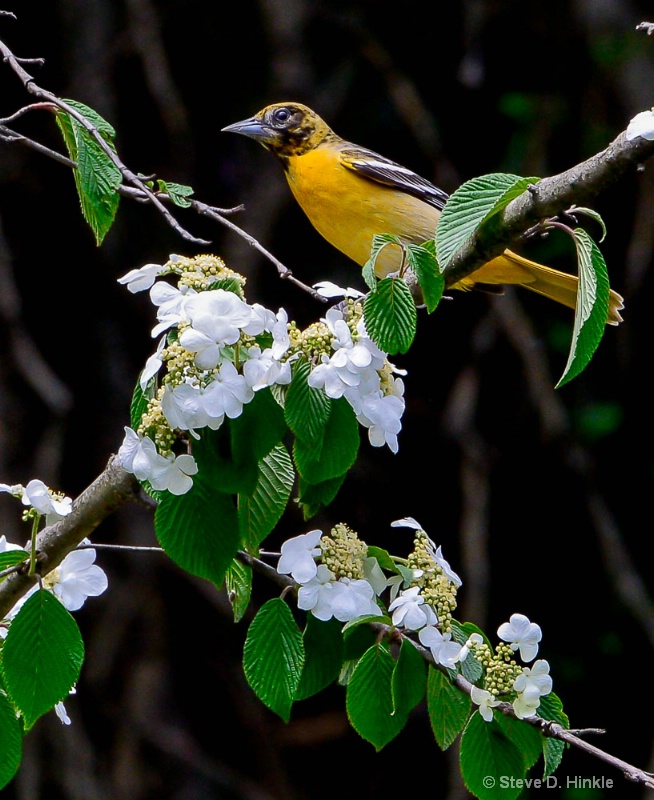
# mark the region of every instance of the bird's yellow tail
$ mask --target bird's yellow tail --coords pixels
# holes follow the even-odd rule
[[[521,286],[551,299],[573,309],[576,308],[578,277],[534,262],[507,250],[500,256],[487,263],[473,273],[452,286],[452,288],[467,290],[472,289],[479,284],[493,286],[504,284]],[[616,325],[623,321],[619,311],[623,308],[623,299],[617,292],[610,290],[607,324]]]

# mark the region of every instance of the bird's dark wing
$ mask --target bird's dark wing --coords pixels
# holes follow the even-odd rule
[[[369,179],[405,192],[418,198],[438,209],[442,210],[448,198],[448,194],[414,172],[370,150],[358,146],[350,145],[341,149],[341,160],[344,166]]]

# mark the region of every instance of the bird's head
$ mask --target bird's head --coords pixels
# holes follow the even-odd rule
[[[298,103],[286,102],[267,106],[252,117],[223,128],[223,132],[235,132],[259,141],[264,147],[282,158],[301,155],[314,147],[333,133],[327,125],[316,113],[306,106]]]

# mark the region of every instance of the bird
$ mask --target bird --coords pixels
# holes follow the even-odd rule
[[[318,114],[306,105],[295,102],[281,102],[267,106],[251,117],[224,127],[221,131],[241,134],[258,142],[279,159],[292,194],[316,230],[332,245],[363,268],[369,259],[375,234],[392,234],[405,244],[421,244],[434,238],[440,214],[448,199],[447,193],[413,171],[373,151],[341,138]],[[499,291],[503,285],[516,285],[530,290],[571,308],[576,309],[578,276],[554,269],[525,258],[507,249],[503,253],[453,284],[449,289]],[[375,262],[375,274],[379,279],[399,271],[402,263],[401,247],[382,248]],[[610,290],[607,324],[616,325],[622,321],[623,298],[616,291]]]

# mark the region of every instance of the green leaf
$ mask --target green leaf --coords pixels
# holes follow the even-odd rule
[[[173,203],[179,207],[186,208],[190,207],[191,203],[187,198],[194,194],[193,188],[189,186],[176,183],[167,182],[158,178],[157,183],[159,191],[167,194]]]
[[[527,722],[500,713],[495,716],[495,720],[502,729],[507,738],[510,739],[522,755],[525,771],[529,770],[536,763],[542,752],[543,738],[538,730],[533,726]]]
[[[343,660],[344,646],[340,623],[335,619],[324,621],[319,620],[312,614],[308,614],[303,637],[305,653],[305,661],[300,682],[295,697],[296,702],[316,694],[338,679],[340,670]]]
[[[556,386],[557,389],[580,374],[590,361],[601,340],[605,330],[609,306],[609,286],[608,273],[604,259],[596,244],[584,229],[578,228],[573,233],[577,250],[579,269],[579,284],[571,347],[567,363],[562,376]]]
[[[444,277],[439,267],[435,254],[435,242],[431,240],[422,245],[416,245],[410,244],[406,246],[406,256],[408,264],[417,277],[428,313],[432,313],[438,305],[442,297],[445,283]]]
[[[381,568],[390,571],[397,571],[397,564],[392,559],[387,550],[376,546],[369,546],[367,552],[367,556],[376,558]]]
[[[229,427],[231,438],[231,451],[234,463],[238,466],[251,465],[255,466],[281,441],[287,430],[283,409],[277,404],[268,388],[256,392],[252,401],[243,407],[243,413],[235,419],[229,420]]]
[[[130,408],[130,421],[132,429],[136,431],[140,426],[143,415],[147,410],[148,406],[148,398],[141,388],[138,380],[133,392]]]
[[[518,749],[506,736],[497,721],[486,722],[476,710],[471,717],[462,735],[460,757],[461,774],[469,791],[481,800],[512,800],[521,793],[525,770],[522,756]]]
[[[0,791],[14,778],[20,764],[22,755],[22,727],[19,719],[5,692],[0,688]]]
[[[442,750],[446,750],[452,744],[463,728],[469,716],[472,704],[468,695],[458,690],[444,673],[430,665],[427,684],[427,706],[431,727],[437,743]]]
[[[212,581],[216,586],[220,586],[240,544],[238,518],[233,496],[218,491],[201,472],[195,477],[193,486],[189,492],[177,497],[167,492],[163,493],[155,515],[155,532],[162,547],[173,561],[192,574]]]
[[[395,246],[405,249],[405,245],[398,236],[390,234],[379,234],[373,236],[370,256],[363,268],[362,273],[365,282],[370,290],[375,291],[377,283],[375,273],[375,263],[381,251],[388,245]]]
[[[333,501],[345,480],[346,473],[335,478],[313,484],[308,482],[300,477],[299,484],[299,492],[298,502],[302,510],[304,520],[308,520],[318,512],[323,506],[327,506]]]
[[[436,245],[436,256],[441,270],[445,270],[454,254],[478,228],[492,216],[501,211],[530,185],[538,182],[540,178],[532,177],[528,178],[507,174],[495,173],[474,178],[466,182],[450,196],[439,218],[435,239]]]
[[[26,730],[30,728],[38,718],[66,698],[78,679],[84,658],[84,646],[77,623],[55,596],[46,590],[39,590],[29,597],[13,620],[6,637],[2,651],[2,671],[6,690],[13,703],[23,716]]]
[[[8,568],[16,565],[24,561],[29,558],[29,554],[24,549],[19,549],[15,550],[11,550],[0,553],[0,572]],[[0,578],[0,580],[4,580],[4,578]]]
[[[312,368],[307,361],[300,361],[294,369],[292,381],[287,390],[284,411],[286,423],[295,436],[310,446],[321,447],[326,427],[331,411],[331,400],[322,390],[313,388],[308,385],[308,378]]]
[[[118,206],[120,197],[117,191],[123,181],[120,171],[90,132],[77,120],[62,110],[56,112],[56,120],[71,159],[75,161],[74,177],[83,215],[93,231],[97,245],[101,244],[106,234],[113,224]],[[67,104],[81,115],[96,128],[111,150],[115,152],[114,139],[116,134],[114,128],[92,109],[82,103],[66,99]]]
[[[306,444],[303,440],[296,438],[293,453],[297,470],[300,476],[309,482],[315,484],[343,476],[353,464],[357,456],[360,438],[357,421],[353,409],[345,398],[340,398],[331,402],[332,409],[326,427],[322,447],[318,448]]]
[[[249,552],[254,553],[260,544],[274,528],[286,509],[294,481],[295,475],[291,458],[283,444],[278,444],[258,463],[258,478],[253,492],[249,495],[238,495],[238,521],[242,546]]]
[[[394,714],[407,715],[425,697],[427,672],[427,662],[409,640],[403,638],[398,657],[392,676],[392,694]]]
[[[406,724],[407,715],[399,712],[394,714],[391,684],[395,663],[386,646],[381,643],[377,643],[367,650],[357,664],[347,685],[346,698],[346,709],[351,725],[361,737],[372,744],[378,752],[395,737]]]
[[[266,602],[257,613],[249,628],[244,647],[244,670],[247,681],[260,700],[286,722],[288,722],[292,705],[300,680],[304,662],[304,647],[301,633],[287,604],[278,597]]]
[[[252,568],[236,558],[231,563],[225,575],[225,583],[228,599],[231,605],[235,624],[241,621],[247,609],[251,597],[252,585]]]
[[[364,317],[367,332],[376,344],[390,355],[407,352],[415,336],[417,324],[417,314],[415,302],[407,285],[403,279],[389,277],[379,281],[376,289],[368,294],[364,301]]]
[[[563,706],[561,700],[555,693],[551,693],[542,697],[538,710],[538,716],[544,719],[553,721],[559,724],[564,728],[569,729],[569,721],[568,717],[563,710]],[[544,777],[546,778],[556,770],[561,762],[566,745],[563,741],[549,737],[543,736]]]

